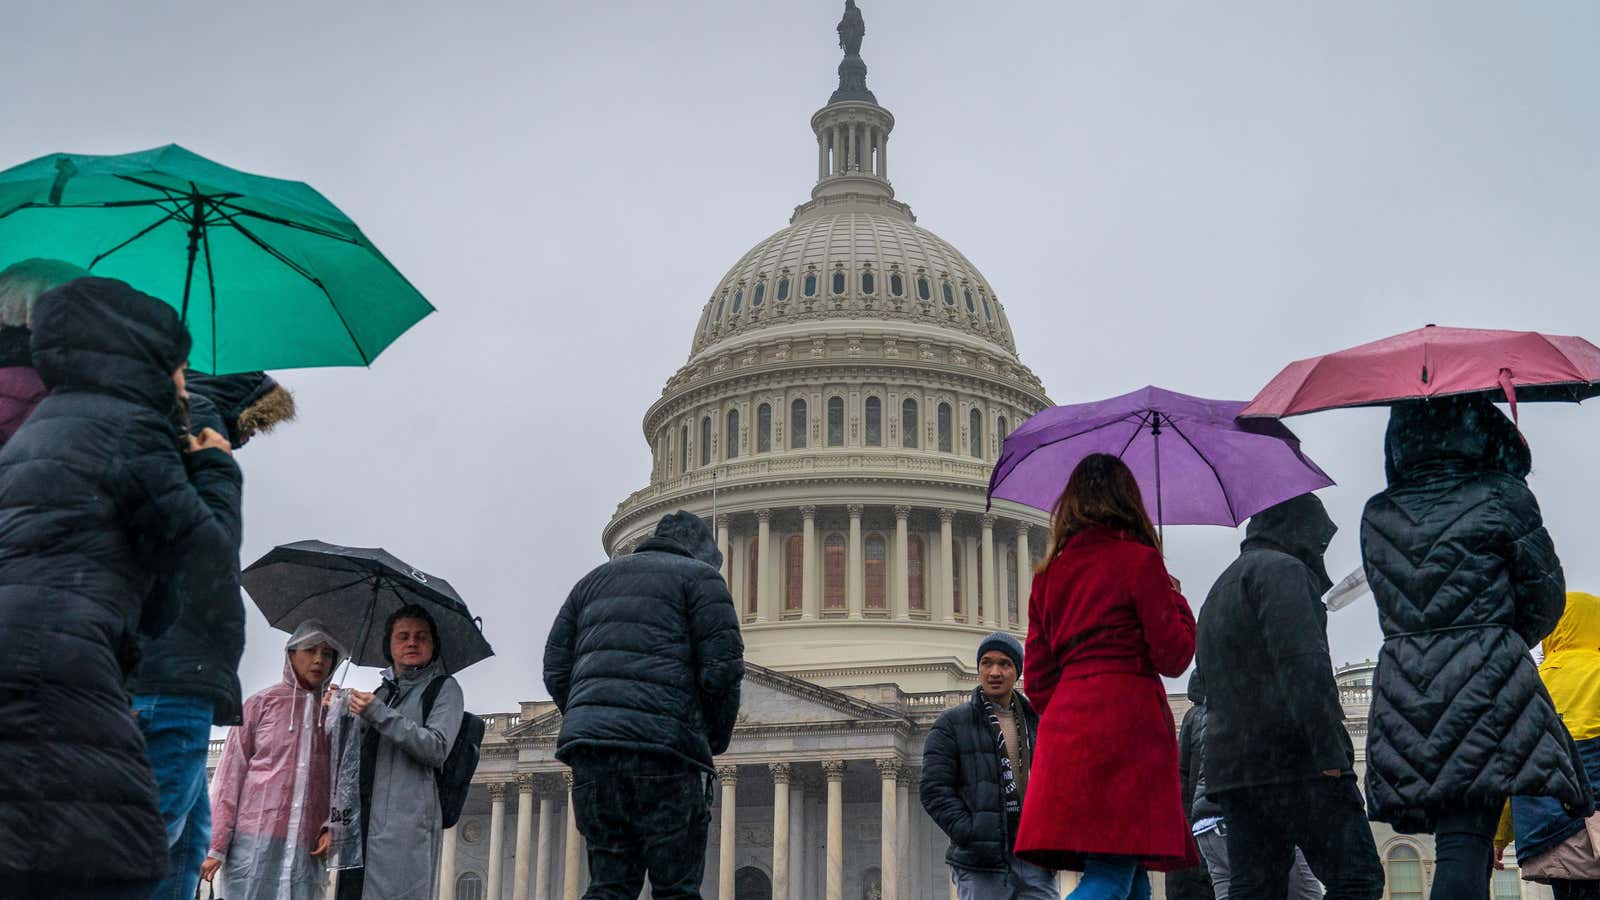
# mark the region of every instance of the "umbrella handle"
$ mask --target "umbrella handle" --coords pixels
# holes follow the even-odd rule
[[[344,665],[344,671],[347,676],[354,659],[363,649],[370,632],[372,617],[381,588],[379,577],[374,576],[372,598],[363,617],[363,623],[358,641],[355,647],[350,650]]]

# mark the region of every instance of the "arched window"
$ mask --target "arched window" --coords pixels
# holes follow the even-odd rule
[[[817,276],[813,273],[809,273],[804,276],[802,288],[804,296],[809,297],[814,297],[817,293]]]
[[[718,302],[714,318],[714,322],[720,323],[722,319],[726,303],[726,296],[723,296]]]
[[[968,312],[975,315],[977,311],[975,305],[972,292],[970,288],[964,288],[964,296],[965,304]]]
[[[979,410],[975,408],[970,411],[969,418],[969,452],[973,458],[983,458],[983,435],[982,416]]]
[[[904,295],[904,280],[902,275],[898,272],[894,272],[890,274],[889,283],[889,288],[891,296],[896,297],[900,297]]]
[[[789,443],[790,448],[807,448],[807,432],[808,428],[807,411],[807,405],[805,399],[795,399],[791,406],[791,431]]]
[[[728,460],[738,457],[740,421],[738,409],[730,409],[727,414],[724,442],[724,455]]]
[[[956,542],[950,563],[950,577],[952,581],[952,610],[955,616],[959,618],[964,617],[963,604],[963,586],[962,569],[963,547],[961,543]]]
[[[979,294],[981,300],[985,321],[992,321],[993,317],[991,311],[989,301],[986,295]]]
[[[1395,844],[1387,853],[1386,864],[1387,883],[1391,900],[1423,900],[1424,896],[1421,861],[1416,849],[1407,844]]]
[[[862,273],[861,278],[861,289],[863,294],[870,295],[875,293],[875,275],[869,270]]]
[[[1521,900],[1522,895],[1520,872],[1515,869],[1502,869],[1494,872],[1492,884],[1492,900]]]
[[[949,403],[940,403],[937,408],[938,451],[943,452],[952,452],[953,445],[952,430],[952,411]]]
[[[1003,443],[1009,434],[1009,427],[1007,417],[1002,415],[998,417],[997,424],[997,434],[1000,448],[1003,449]]]
[[[838,533],[832,533],[823,541],[823,608],[830,610],[843,610],[846,605],[847,546],[845,537]]]
[[[784,608],[785,612],[802,610],[804,573],[803,562],[803,537],[799,535],[791,535],[785,540],[784,551],[785,584],[784,595]]]
[[[758,417],[757,452],[770,452],[772,448],[772,411],[769,403],[761,403],[758,408]]]
[[[907,448],[918,448],[918,409],[916,400],[907,398],[902,405],[902,447]]]
[[[752,536],[748,541],[747,550],[746,594],[746,614],[753,616],[757,613],[759,593],[759,541]]]
[[[731,311],[732,316],[737,317],[742,308],[744,294],[742,286],[736,290]]]
[[[878,533],[872,533],[865,538],[864,547],[865,608],[872,610],[887,610],[887,591],[886,542],[884,536]]]
[[[925,302],[931,300],[931,286],[929,280],[925,277],[919,277],[917,280],[917,293],[920,300]]]
[[[927,611],[925,583],[925,546],[922,536],[909,536],[907,550],[907,577],[909,609],[916,611]]]
[[[751,301],[752,307],[759,307],[764,303],[765,287],[765,281],[758,280],[754,286]]]
[[[942,293],[944,301],[947,306],[955,306],[955,300],[952,288],[949,283],[942,284]]]
[[[846,278],[845,273],[841,270],[837,270],[833,273],[832,280],[832,293],[836,295],[841,295],[845,293],[846,285]]]
[[[484,900],[484,886],[481,877],[475,873],[466,872],[457,877],[454,887],[454,900]]]
[[[783,276],[777,281],[776,298],[780,302],[785,302],[789,299],[790,285],[790,280],[788,276]]]
[[[710,465],[712,461],[712,421],[708,415],[702,418],[700,440],[700,466]]]
[[[689,464],[688,448],[689,436],[689,431],[686,425],[681,430],[681,435],[679,443],[679,474],[686,472]]]
[[[1005,574],[1008,620],[1010,626],[1015,627],[1020,623],[1019,590],[1017,571],[1018,558],[1015,548],[1008,548],[1006,554],[1006,565]]]
[[[827,446],[833,447],[844,446],[844,400],[839,397],[830,397],[827,404]]]
[[[882,404],[881,399],[875,396],[868,396],[865,401],[865,442],[867,446],[882,446]]]

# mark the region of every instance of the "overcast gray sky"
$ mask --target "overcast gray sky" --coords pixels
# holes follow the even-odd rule
[[[499,655],[461,675],[471,707],[486,711],[545,695],[538,676],[544,635],[570,584],[602,557],[598,534],[619,501],[649,477],[640,417],[687,354],[699,307],[728,266],[807,198],[816,167],[808,119],[835,86],[837,2],[89,3],[67,1],[8,9],[7,51],[0,55],[0,168],[55,151],[118,153],[174,141],[237,168],[310,182],[346,211],[439,308],[367,369],[282,372],[300,398],[301,421],[246,448],[246,561],[283,542],[312,537],[385,548],[452,581],[485,621]],[[1600,337],[1600,54],[1600,6],[1589,2],[1120,3],[863,0],[869,85],[897,117],[894,185],[920,219],[979,265],[1007,306],[1021,354],[1059,404],[1096,399],[1152,383],[1200,395],[1248,398],[1286,362],[1429,323],[1525,328]],[[1522,424],[1536,455],[1534,484],[1573,586],[1600,589],[1592,516],[1600,486],[1588,470],[1600,440],[1600,408],[1524,406]],[[1356,523],[1364,500],[1381,487],[1382,412],[1357,410],[1291,420],[1310,452],[1340,483],[1323,494],[1342,529],[1329,555],[1335,578],[1357,565]],[[1171,565],[1195,603],[1232,556],[1238,536],[1225,528],[1169,529]],[[1370,598],[1331,617],[1335,661],[1375,656],[1378,634]],[[279,677],[281,640],[253,609],[243,679],[250,692]]]

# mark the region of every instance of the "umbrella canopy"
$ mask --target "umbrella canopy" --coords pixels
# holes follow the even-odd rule
[[[367,365],[398,336],[434,309],[341,211],[308,185],[249,174],[222,166],[176,145],[113,157],[56,153],[0,172],[0,266],[34,256],[79,264],[97,275],[121,279],[179,309],[195,340],[191,365],[204,372],[221,373],[300,367]]]
[[[457,672],[494,654],[481,631],[481,620],[474,619],[463,600],[446,581],[409,565],[382,549],[344,547],[317,541],[304,541],[276,547],[242,572],[242,584],[273,627],[291,632],[307,619],[318,619],[350,652],[352,661],[363,666],[385,666],[383,625],[389,615],[406,605],[417,604],[428,610],[437,625],[440,656],[448,672]]]
[[[1583,338],[1514,331],[1429,326],[1330,354],[1297,361],[1284,368],[1240,414],[1245,418],[1277,418],[1337,408],[1386,405],[1404,400],[1483,392],[1506,396],[1515,414],[1517,400],[1577,402],[1600,394],[1600,349]]]
[[[1098,402],[1049,408],[1035,415],[1008,436],[990,481],[990,496],[1051,511],[1077,463],[1093,452],[1120,456],[1138,479],[1146,506],[1157,524],[1198,524],[1237,525],[1255,513],[1288,499],[1333,484],[1333,480],[1301,452],[1298,439],[1278,422],[1244,425],[1235,420],[1245,403],[1198,398],[1150,386],[1128,394]]]

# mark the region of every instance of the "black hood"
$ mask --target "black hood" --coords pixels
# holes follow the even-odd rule
[[[707,523],[695,514],[680,510],[662,518],[652,537],[641,544],[637,552],[666,550],[695,558],[720,570],[724,558],[717,546],[715,536]]]
[[[1190,677],[1187,688],[1187,697],[1195,705],[1204,705],[1206,701],[1204,682],[1200,669],[1197,665]]]
[[[22,326],[0,326],[0,368],[9,367],[33,367],[30,348],[31,332],[29,328]]]
[[[226,427],[224,433],[236,449],[245,445],[251,435],[239,427],[241,417],[253,406],[278,387],[277,382],[264,372],[252,372],[218,376],[192,371],[186,373],[187,388],[191,395],[200,395],[211,401]]]
[[[31,355],[42,382],[50,389],[82,389],[113,395],[170,415],[178,403],[171,373],[184,366],[190,350],[191,339],[174,308],[120,281],[86,276],[42,294],[35,304],[32,320]]]
[[[1501,471],[1520,479],[1525,478],[1531,470],[1531,452],[1515,424],[1482,394],[1474,394],[1402,403],[1392,408],[1385,440],[1385,467],[1389,484],[1425,477],[1431,474],[1470,470]]]
[[[1306,493],[1282,502],[1250,517],[1243,548],[1268,546],[1294,556],[1312,570],[1320,586],[1319,591],[1326,592],[1334,584],[1325,569],[1324,555],[1338,529],[1315,494]]]

